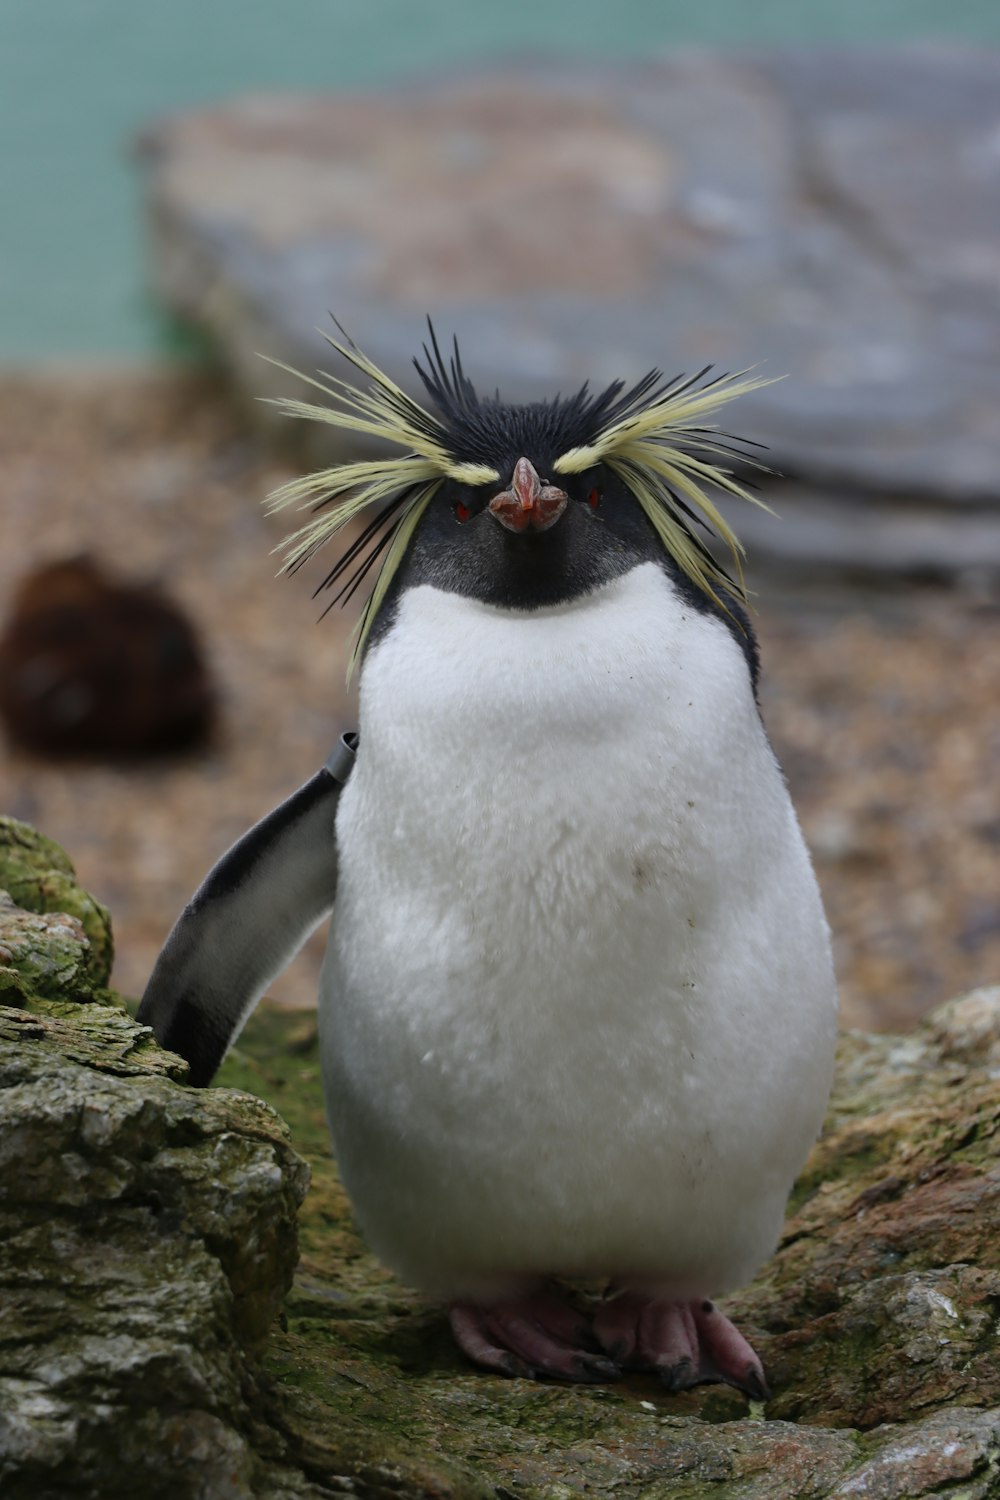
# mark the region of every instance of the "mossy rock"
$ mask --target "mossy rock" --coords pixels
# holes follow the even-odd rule
[[[72,864],[60,846],[24,822],[0,815],[0,890],[7,891],[16,905],[26,911],[38,914],[67,914],[79,922],[87,941],[84,965],[90,998],[108,985],[113,959],[113,942],[110,916],[106,909],[78,884]]]
[[[308,1168],[290,1147],[286,1127],[262,1100],[227,1090],[196,1091],[179,1084],[187,1065],[161,1050],[122,1009],[38,998],[34,1009],[0,1008],[0,1493],[12,1500],[89,1496],[96,1500],[182,1500],[268,1493],[260,1474],[273,1468],[258,1453],[250,1398],[260,1378],[256,1352],[280,1308],[296,1261],[296,1210],[308,1182]]]

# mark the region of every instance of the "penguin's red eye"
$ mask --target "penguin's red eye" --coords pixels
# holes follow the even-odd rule
[[[601,498],[599,490],[595,487],[590,492],[588,496],[588,503],[591,508],[596,509],[598,508]]]
[[[459,523],[464,523],[470,518],[471,514],[470,508],[462,502],[457,502],[454,508],[456,518]]]

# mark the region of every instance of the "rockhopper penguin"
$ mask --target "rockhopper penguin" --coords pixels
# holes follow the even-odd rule
[[[759,1357],[710,1299],[746,1282],[776,1246],[789,1189],[818,1131],[831,1081],[837,1007],[827,926],[803,837],[756,706],[756,641],[742,600],[738,542],[707,494],[712,487],[751,500],[728,466],[745,448],[709,423],[723,402],[760,382],[701,373],[523,405],[477,396],[456,351],[446,360],[432,333],[418,370],[434,410],[413,401],[349,341],[331,343],[366,379],[360,388],[328,375],[315,379],[330,405],[283,401],[286,411],[402,445],[405,456],[343,464],[286,485],[271,501],[317,512],[286,544],[293,571],[369,504],[380,509],[323,581],[348,597],[378,567],[355,643],[360,672],[360,743],[345,742],[328,765],[225,855],[179,920],[157,963],[139,1014],[163,1043],[191,1060],[193,1082],[207,1083],[257,997],[324,914],[334,913],[319,998],[322,1069],[329,1121],[342,1178],[372,1249],[405,1281],[446,1302],[456,1342],[477,1364],[506,1374],[603,1381],[626,1369],[655,1369],[671,1390],[720,1378],[759,1398],[767,1393]],[[608,1293],[582,1313],[559,1282],[603,1279]],[[724,571],[702,540],[708,526],[728,545],[736,568]]]

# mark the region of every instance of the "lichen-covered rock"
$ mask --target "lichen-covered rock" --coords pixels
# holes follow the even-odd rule
[[[57,912],[41,915],[21,910],[6,891],[0,890],[0,969],[3,973],[3,993],[9,1003],[21,1003],[34,994],[44,999],[77,998],[77,1002],[92,997],[93,987],[90,975],[90,946],[80,920],[66,913]]]
[[[0,891],[6,891],[16,905],[26,911],[39,914],[60,914],[71,917],[79,924],[87,944],[79,959],[90,987],[108,985],[113,955],[111,924],[108,911],[77,883],[72,864],[60,846],[25,823],[10,817],[0,816]],[[87,986],[74,973],[59,988],[71,988],[77,1001],[86,997]],[[8,910],[0,916],[0,965],[9,963],[2,952],[7,940]]]
[[[753,1285],[726,1303],[761,1350],[776,1393],[765,1410],[718,1386],[675,1395],[638,1374],[611,1386],[572,1387],[497,1378],[469,1368],[453,1346],[442,1311],[397,1284],[361,1244],[328,1151],[313,1022],[262,1008],[224,1066],[222,1088],[199,1092],[184,1087],[185,1064],[161,1050],[120,1008],[72,1002],[63,989],[55,1000],[31,991],[23,1007],[0,1008],[0,1493],[13,1500],[53,1497],[294,1500],[350,1493],[368,1500],[564,1500],[615,1495],[616,1500],[806,1500],[992,1500],[1000,1491],[1000,1384],[996,1316],[1000,1300],[1000,989],[978,991],[936,1011],[911,1037],[845,1036],[826,1129],[796,1187],[781,1247]],[[295,1211],[306,1177],[277,1115],[255,1093],[279,1108],[314,1174],[299,1220],[301,1259],[280,1326],[262,1341],[292,1277]]]
[[[201,1094],[172,1081],[183,1065],[149,1045],[148,1032],[118,1012],[104,1011],[97,1027],[89,1005],[74,1018],[66,1005],[55,1019],[16,1010],[0,1011],[0,1491],[11,1497],[74,1494],[101,1496],[246,1494],[256,1466],[246,1392],[253,1379],[252,1349],[278,1312],[296,1259],[295,1213],[306,1187],[307,1169],[291,1149],[284,1126],[263,1102],[224,1089]]]
[[[797,1186],[780,1249],[753,1287],[736,1299],[742,1317],[768,1331],[761,1342],[777,1383],[773,1414],[832,1425],[896,1421],[953,1403],[1000,1405],[996,1309],[1000,1304],[1000,1100],[996,1064],[1000,1057],[1000,989],[981,990],[939,1009],[908,1038],[849,1035],[842,1040],[838,1076],[826,1128]]]
[[[263,1101],[227,1090],[200,1092],[181,1086],[187,1065],[161,1048],[94,979],[107,979],[105,958],[89,963],[89,937],[77,915],[24,912],[5,894],[0,903],[0,976],[9,980],[0,993],[0,1493],[12,1500],[43,1500],[47,1497],[230,1496],[282,1493],[279,1439],[269,1434],[270,1459],[260,1457],[249,1399],[257,1378],[254,1351],[280,1308],[297,1257],[296,1211],[306,1189],[309,1169],[291,1148],[286,1127]],[[43,885],[55,871],[79,909],[88,910],[61,850],[19,824],[4,873],[17,890],[29,889],[32,860]],[[110,930],[103,915],[104,955],[110,957]],[[310,1494],[297,1472],[293,1494]]]

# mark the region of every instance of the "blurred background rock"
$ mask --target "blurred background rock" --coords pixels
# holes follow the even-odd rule
[[[70,849],[83,881],[115,913],[118,987],[137,994],[170,923],[212,860],[254,820],[313,772],[354,712],[342,686],[349,617],[320,615],[305,579],[275,582],[271,552],[284,526],[262,516],[259,500],[301,460],[304,431],[268,429],[250,398],[277,388],[259,350],[309,366],[324,359],[313,331],[332,307],[377,360],[403,376],[429,311],[443,333],[459,332],[472,378],[518,397],[644,371],[759,362],[790,378],[742,404],[736,429],[768,442],[783,478],[768,488],[781,522],[744,514],[765,664],[764,713],[814,851],[833,927],[848,1024],[898,1028],[952,994],[1000,974],[1000,608],[1000,11],[987,0],[820,0],[691,6],[652,0],[582,8],[561,0],[484,9],[451,3],[189,0],[150,10],[118,0],[0,0],[0,616],[32,570],[85,552],[117,580],[154,580],[190,618],[221,700],[215,735],[180,758],[47,762],[11,741],[2,752],[0,803]],[[274,992],[290,1004],[312,1004],[321,943],[317,940]]]

